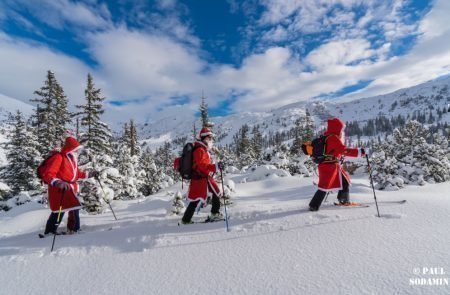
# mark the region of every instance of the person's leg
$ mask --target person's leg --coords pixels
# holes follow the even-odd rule
[[[310,211],[315,211],[319,210],[320,207],[327,193],[328,192],[323,191],[319,189],[320,190],[317,190],[315,194],[311,200],[309,204],[309,207]]]
[[[343,175],[342,178],[342,190],[339,190],[337,197],[339,202],[339,203],[344,204],[349,202],[349,184],[345,177]]]
[[[220,212],[220,207],[221,203],[220,202],[220,198],[216,195],[214,194],[213,193],[211,202],[212,202],[211,214],[219,214]]]
[[[44,234],[55,233],[64,215],[64,212],[61,212],[60,218],[58,222],[58,216],[59,212],[52,212],[49,217],[47,221],[45,230]]]
[[[79,209],[75,210],[74,210],[75,224],[74,231],[76,232],[80,230],[80,224]]]
[[[76,232],[80,229],[80,225],[79,210],[71,210],[73,211],[69,211],[68,218],[67,226],[67,230],[70,232]]]
[[[192,203],[191,201],[186,209],[182,219],[182,221],[186,223],[190,222],[197,206],[200,201],[193,201]]]
[[[73,210],[68,212],[67,225],[67,229],[68,233],[70,233],[74,231],[75,225],[75,218]]]

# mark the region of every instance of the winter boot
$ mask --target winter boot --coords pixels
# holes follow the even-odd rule
[[[343,205],[348,205],[350,203],[349,200],[349,192],[347,192],[339,191],[338,194],[337,198],[340,204]]]
[[[321,190],[317,190],[314,196],[311,200],[309,204],[310,211],[318,211],[327,193],[326,192]]]
[[[224,219],[224,215],[222,213],[218,212],[219,213],[211,213],[208,218],[209,220],[214,221],[218,220],[222,220]]]

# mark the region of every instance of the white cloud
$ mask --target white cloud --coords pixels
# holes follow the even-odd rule
[[[89,50],[96,61],[100,64],[99,71],[109,83],[106,87],[110,93],[117,97],[135,97],[157,93],[173,94],[190,92],[195,89],[200,73],[206,65],[197,57],[196,52],[164,36],[152,35],[137,31],[131,31],[123,27],[114,30],[88,35]]]
[[[442,0],[438,0],[440,1],[435,1],[433,9],[426,15],[422,21],[419,28],[420,32],[424,34],[424,38],[429,39],[441,36],[442,35],[450,30],[449,14],[450,12],[450,1]]]
[[[379,94],[420,83],[449,72],[450,66],[450,27],[447,23],[446,15],[439,10],[450,12],[450,8],[445,0],[436,2],[434,7],[418,26],[421,33],[415,46],[404,56],[387,59],[391,44],[389,40],[374,47],[365,36],[369,33],[366,29],[376,22],[387,32],[391,32],[394,39],[417,28],[401,24],[397,8],[386,6],[380,8],[387,17],[382,21],[373,1],[318,1],[274,1],[266,4],[274,9],[264,15],[262,22],[274,24],[263,38],[272,42],[290,38],[293,29],[302,22],[327,26],[339,22],[350,24],[354,21],[353,27],[340,30],[329,40],[305,56],[287,47],[273,46],[246,56],[240,66],[209,64],[202,56],[197,37],[173,15],[169,23],[174,32],[167,34],[168,27],[151,30],[131,30],[125,26],[110,27],[84,35],[88,52],[97,63],[94,70],[77,59],[52,50],[42,45],[13,40],[5,35],[0,35],[0,92],[27,101],[32,97],[32,93],[43,85],[46,70],[53,69],[73,104],[83,101],[86,75],[90,71],[94,76],[94,81],[109,100],[132,100],[138,98],[147,98],[139,103],[122,106],[108,106],[106,117],[112,121],[126,121],[130,116],[141,120],[153,115],[158,107],[170,104],[170,97],[187,95],[192,101],[185,106],[187,112],[195,112],[203,89],[211,107],[233,94],[241,95],[233,107],[235,111],[265,110],[301,100],[305,100],[323,93],[333,92],[362,80],[374,80],[369,87],[346,97],[352,98]],[[338,2],[347,7],[360,2],[370,8],[357,23],[352,14],[331,14],[324,18],[324,13],[332,4]],[[310,19],[301,19],[300,14],[311,12]],[[299,14],[288,22],[284,17],[295,13]],[[317,11],[313,9],[318,3],[326,7]],[[68,17],[62,16],[66,23]],[[83,19],[79,17],[70,22]],[[394,6],[402,3],[395,1]],[[108,15],[106,10],[101,15]],[[99,19],[109,19],[105,16]]]
[[[89,67],[77,59],[69,57],[59,52],[53,51],[46,47],[38,44],[29,43],[22,41],[14,40],[0,32],[0,91],[4,94],[21,100],[27,102],[33,97],[33,92],[43,86],[47,70],[52,70],[55,74],[57,79],[63,87],[66,93],[73,103],[80,103],[84,96],[84,90],[87,73],[90,71]]]
[[[371,46],[367,40],[359,39],[355,39],[353,40],[348,40],[332,41],[321,46],[310,53],[306,58],[306,62],[317,69],[322,69],[330,66],[347,64],[361,60],[364,60],[373,56],[375,52],[370,48]]]
[[[111,24],[109,19],[110,15],[106,5],[103,4],[91,7],[84,3],[80,2],[74,2],[67,0],[37,0],[35,1],[19,0],[14,1],[10,0],[6,0],[6,5],[12,7],[12,11],[17,7],[23,7],[41,21],[53,27],[60,29],[67,25],[70,26],[76,26],[71,29],[81,28],[98,29],[103,29],[109,27]]]
[[[283,29],[283,27],[279,25],[265,33],[264,34],[262,37],[263,40],[270,41],[279,42],[288,39],[288,33],[284,27]]]

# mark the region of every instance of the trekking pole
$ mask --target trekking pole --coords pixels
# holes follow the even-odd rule
[[[99,183],[104,196],[103,199],[106,201],[110,208],[116,221],[118,220],[112,207],[109,200],[108,202],[105,198],[106,194],[104,190],[100,180],[98,176],[95,177],[95,178],[98,182]]]
[[[61,214],[62,212],[62,203],[63,199],[64,191],[62,190],[60,203],[59,210],[56,223],[55,226],[54,235],[52,243],[51,252],[53,251],[56,237],[57,233],[57,227],[59,226]]]
[[[369,158],[367,154],[366,153],[366,158],[369,172],[370,180],[373,191],[375,203],[376,205],[378,217],[380,217],[379,209],[378,207],[376,195],[373,182],[372,173]]]
[[[225,198],[224,197],[224,203],[225,217],[227,232],[229,232],[230,231],[228,221],[227,211],[226,202]],[[223,195],[225,194],[224,187],[223,173],[222,169],[220,169],[221,175],[222,187],[222,191]]]
[[[330,192],[328,191],[326,194],[326,196],[324,202],[325,204],[327,201],[327,199]]]

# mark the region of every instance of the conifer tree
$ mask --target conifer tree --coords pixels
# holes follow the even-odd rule
[[[171,213],[174,215],[178,215],[183,214],[185,210],[185,206],[182,200],[182,196],[181,192],[178,191],[178,192],[174,194],[174,199],[173,197],[172,204]]]
[[[11,190],[12,195],[14,195],[21,191],[25,191],[36,190],[40,188],[40,183],[37,177],[36,170],[42,160],[38,149],[38,143],[36,138],[25,122],[21,112],[18,110],[14,118],[14,126],[10,135],[10,141],[7,145],[7,151],[6,156],[8,160],[8,164],[1,170],[1,178],[4,179]]]
[[[86,100],[84,105],[78,105],[77,108],[81,110],[78,114],[81,118],[81,127],[84,129],[80,136],[80,142],[88,151],[91,162],[94,158],[103,164],[108,161],[102,157],[105,156],[112,156],[112,149],[111,145],[112,137],[111,131],[107,124],[106,124],[100,120],[100,116],[104,113],[103,102],[105,98],[101,96],[101,89],[96,89],[94,85],[92,76],[88,73],[87,84],[85,91],[85,98]]]
[[[202,124],[202,128],[205,127],[213,127],[214,125],[213,123],[209,121],[208,109],[208,105],[206,102],[206,98],[202,93],[202,101],[199,108],[200,113],[201,117]]]
[[[294,134],[294,139],[290,150],[291,154],[295,156],[299,154],[301,150],[301,146],[303,143],[302,132],[301,128],[303,127],[301,118],[299,118],[295,121]]]
[[[33,120],[36,134],[38,136],[39,150],[42,155],[46,155],[54,149],[62,145],[66,132],[66,128],[70,121],[70,114],[67,109],[67,99],[62,88],[57,81],[53,72],[48,71],[44,85],[38,90],[33,93],[38,96],[30,101],[35,102],[38,104]]]
[[[140,151],[138,143],[138,137],[136,127],[133,119],[130,120],[129,136],[129,140],[130,152],[131,156],[138,156],[140,153]]]
[[[157,167],[155,163],[154,156],[153,152],[148,148],[142,152],[139,162],[140,162],[140,170],[138,174],[138,189],[144,196],[148,196],[157,192],[161,189],[162,175],[161,171]]]
[[[250,165],[254,162],[255,158],[253,151],[252,145],[248,135],[249,131],[249,126],[245,123],[240,130],[239,133],[239,137],[238,153],[240,161],[240,166],[242,167]]]
[[[137,198],[141,196],[141,194],[138,190],[137,169],[138,165],[138,156],[132,156],[130,147],[129,142],[129,130],[127,124],[124,124],[124,133],[118,143],[116,149],[115,166],[119,172],[120,176],[119,182],[116,187],[117,192],[116,197],[120,199],[133,199]]]
[[[263,139],[263,137],[261,133],[258,125],[253,127],[252,134],[253,136],[251,142],[254,156],[256,161],[258,161],[262,159]]]

